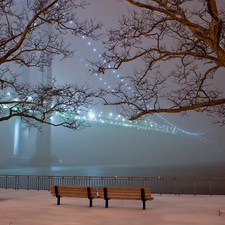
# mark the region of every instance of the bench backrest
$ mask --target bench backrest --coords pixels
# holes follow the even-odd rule
[[[130,200],[142,200],[141,190],[142,188],[124,187],[106,187],[107,191],[107,197],[110,199],[125,199]],[[143,187],[144,191],[145,200],[150,200],[152,199],[151,194],[150,188],[144,188]],[[98,187],[98,195],[100,198],[104,198],[104,187]]]
[[[96,187],[92,186],[89,187],[85,186],[74,186],[56,185],[51,185],[50,188],[50,194],[51,192],[52,196],[56,196],[55,190],[55,186],[57,186],[58,194],[59,196],[64,197],[71,197],[84,198],[88,198],[88,187],[90,191],[90,197],[93,198],[97,198]]]

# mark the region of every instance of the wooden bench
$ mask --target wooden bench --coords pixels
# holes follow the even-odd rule
[[[108,201],[111,199],[131,200],[141,200],[143,203],[143,211],[146,207],[146,201],[148,200],[152,200],[155,198],[151,197],[151,193],[150,188],[141,188],[123,187],[98,187],[98,197],[105,200],[105,208],[108,208]]]
[[[96,191],[96,187],[92,186],[89,187],[85,186],[74,186],[56,185],[51,185],[50,188],[50,193],[57,198],[57,205],[60,205],[60,198],[63,197],[67,197],[84,198],[88,198],[89,200],[89,206],[92,207],[92,201],[94,198],[98,198]]]

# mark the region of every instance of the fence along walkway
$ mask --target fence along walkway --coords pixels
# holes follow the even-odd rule
[[[109,186],[132,187],[150,187],[152,193],[159,194],[173,194],[178,195],[182,194],[205,195],[225,195],[225,176],[221,177],[207,177],[209,176],[201,177],[114,177],[82,176],[46,176],[24,175],[0,175],[0,188],[19,189],[24,189],[45,190],[49,190],[51,184],[60,185],[92,186]]]

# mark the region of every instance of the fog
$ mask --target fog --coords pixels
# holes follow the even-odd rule
[[[15,149],[17,132],[15,128],[16,119],[0,123],[0,141],[1,145],[0,158],[0,164],[5,166],[22,165],[34,156],[39,152],[40,157],[32,166],[42,165],[44,160],[45,154],[42,152],[46,149],[50,152],[54,159],[52,163],[59,165],[145,165],[158,167],[165,166],[195,165],[202,164],[211,165],[209,164],[225,163],[225,142],[224,137],[225,131],[225,127],[220,127],[212,123],[210,118],[203,113],[197,113],[191,112],[188,116],[164,114],[149,116],[149,120],[161,126],[165,126],[176,128],[177,134],[155,129],[146,130],[139,127],[127,127],[119,124],[115,124],[117,113],[115,108],[111,107],[105,107],[100,103],[92,109],[92,112],[97,118],[99,114],[108,121],[113,121],[103,125],[95,120],[89,121],[91,127],[80,131],[74,131],[58,127],[44,128],[42,133],[35,129],[27,130],[25,126],[20,124],[18,143],[19,158],[24,159],[20,161],[11,159],[15,157]],[[53,59],[52,70],[52,76],[62,83],[79,82],[86,81],[94,87],[98,87],[102,86],[106,87],[115,85],[118,81],[115,75],[129,72],[129,68],[124,67],[115,73],[111,72],[98,76],[87,74],[90,67],[86,61],[85,58],[96,59],[103,49],[100,43],[85,39],[79,39],[68,36],[66,37],[77,50],[74,58],[65,61],[61,61],[57,58]],[[117,22],[118,14],[127,10],[127,4],[120,2],[109,0],[94,0],[82,16],[94,17],[98,20],[102,20],[107,26],[112,26]],[[224,84],[224,71],[220,70],[218,76],[218,84]],[[34,70],[28,69],[27,74],[32,75]]]

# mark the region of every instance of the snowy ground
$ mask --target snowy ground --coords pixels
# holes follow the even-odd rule
[[[86,225],[125,225],[123,224],[140,225],[148,224],[155,225],[220,225],[225,224],[225,196],[202,196],[183,195],[179,196],[169,195],[153,195],[154,200],[146,203],[146,210],[142,210],[142,201],[114,200],[109,200],[109,208],[104,208],[104,200],[100,199],[94,199],[92,208],[89,207],[88,199],[62,198],[59,206],[56,205],[56,198],[51,196],[48,191],[18,190],[10,190],[0,189],[0,225]],[[219,209],[224,213],[219,216]]]

